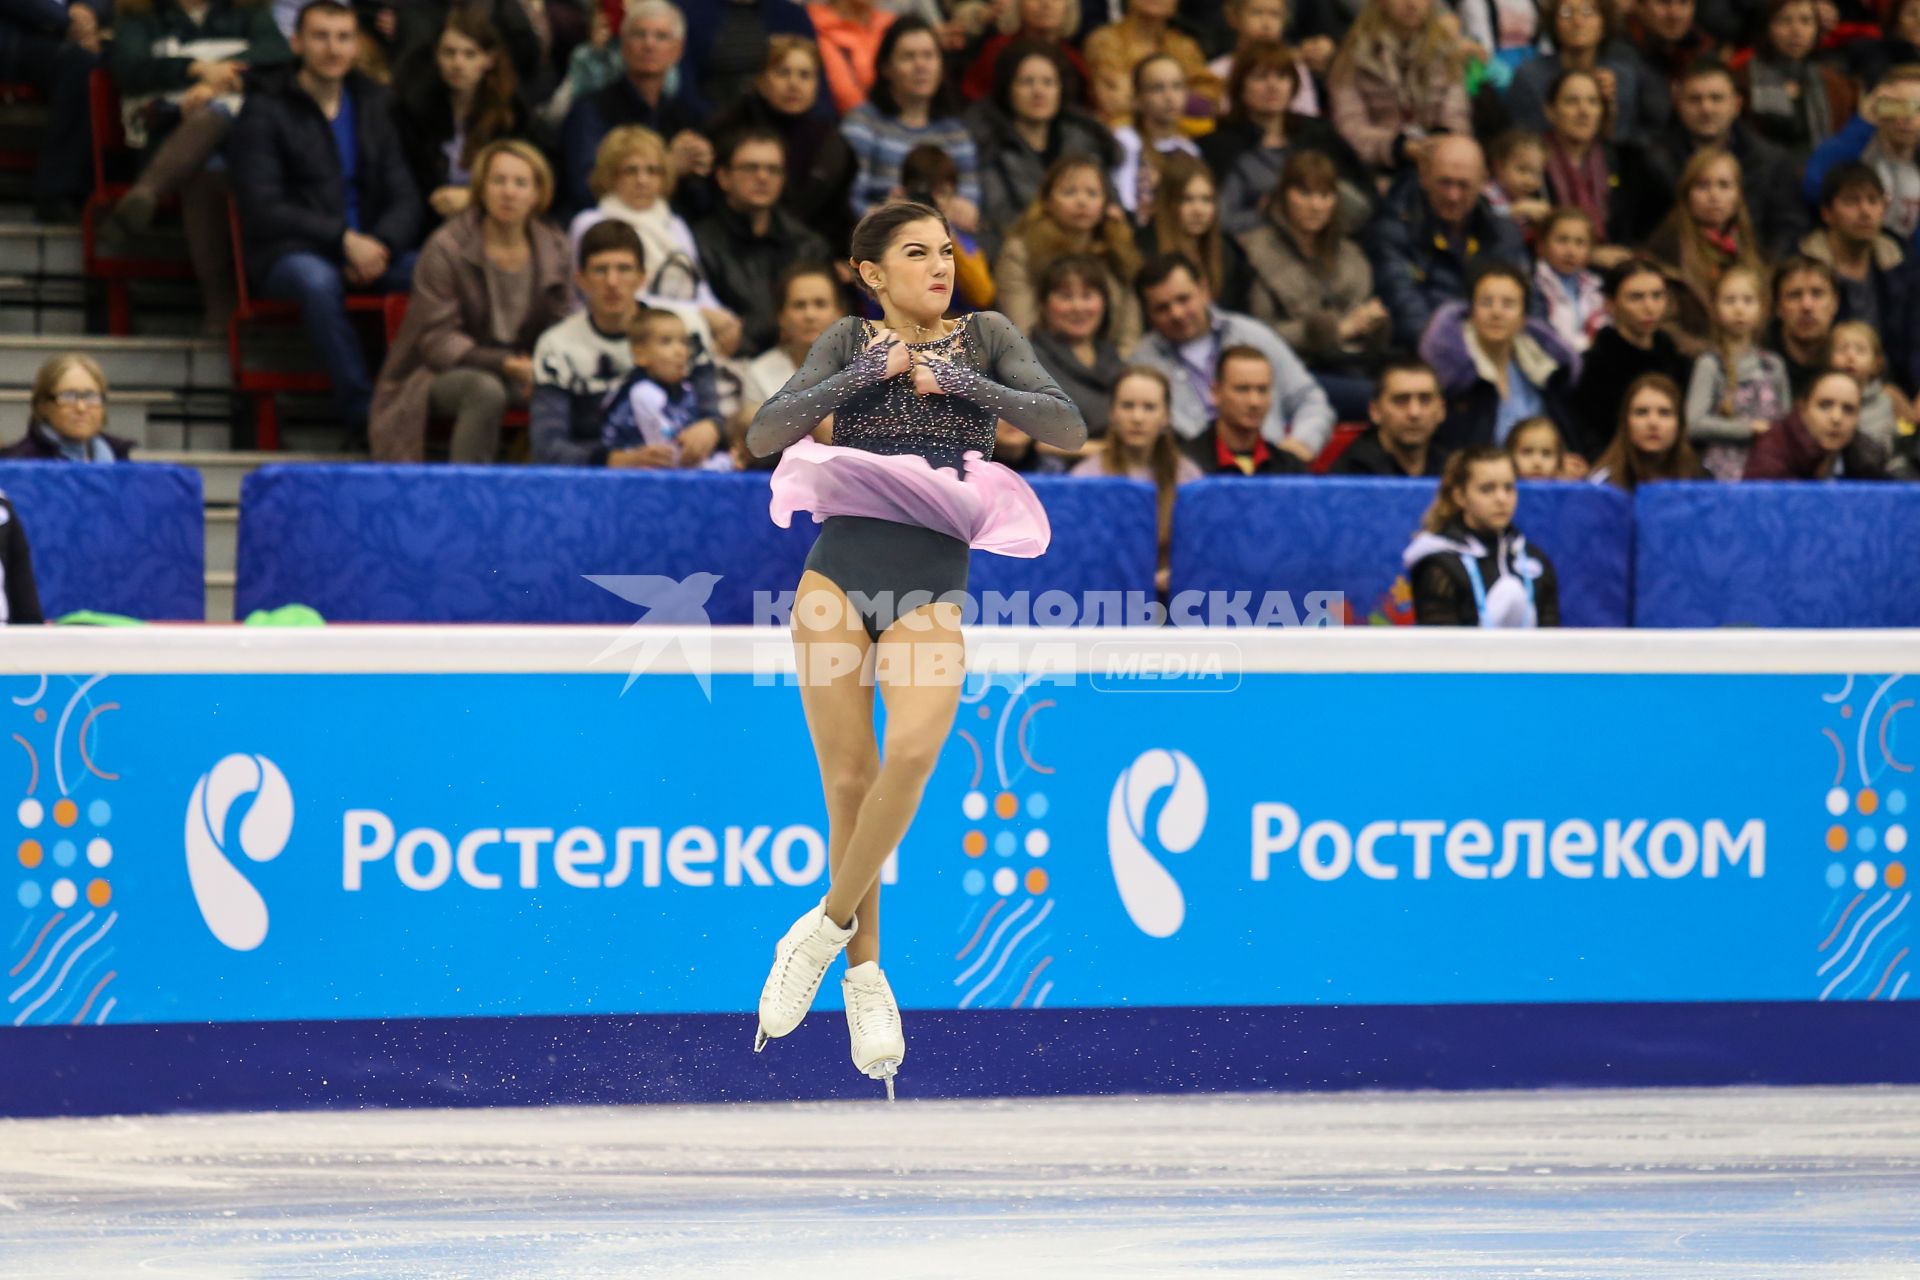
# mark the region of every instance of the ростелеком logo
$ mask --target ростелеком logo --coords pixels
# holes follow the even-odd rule
[[[266,862],[281,854],[289,839],[294,819],[293,797],[285,777],[272,762],[261,756],[235,753],[225,757],[197,781],[189,801],[185,825],[186,861],[191,887],[206,924],[217,939],[231,950],[248,951],[258,947],[268,932],[268,914],[263,897],[236,867],[223,846],[229,811],[242,796],[255,796],[238,825],[238,849],[254,862]]]
[[[1148,809],[1162,791],[1168,792],[1153,827],[1158,846],[1167,853],[1184,853],[1196,844],[1206,823],[1207,797],[1204,779],[1194,762],[1182,751],[1156,748],[1144,752],[1117,777],[1109,802],[1108,844],[1113,873],[1121,901],[1136,926],[1150,937],[1169,938],[1181,928],[1185,913],[1184,897],[1178,883],[1145,843]]]

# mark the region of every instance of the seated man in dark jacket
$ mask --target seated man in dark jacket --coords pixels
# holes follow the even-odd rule
[[[743,327],[740,356],[758,355],[778,341],[779,275],[795,264],[827,264],[832,254],[826,241],[780,207],[785,175],[785,149],[781,139],[770,131],[753,129],[722,140],[714,174],[723,199],[720,207],[693,227],[700,260],[718,299],[739,317]]]
[[[620,48],[625,74],[609,87],[575,101],[562,126],[561,188],[570,212],[589,207],[595,202],[587,184],[601,142],[615,126],[644,124],[668,141],[672,170],[681,177],[673,196],[676,209],[685,217],[704,212],[706,183],[687,179],[705,179],[712,165],[712,149],[699,127],[709,116],[708,108],[690,85],[683,83],[670,94],[666,83],[679,62],[686,43],[686,20],[681,10],[666,0],[637,0],[627,8],[620,30]]]
[[[1417,183],[1404,183],[1389,195],[1362,235],[1362,244],[1372,265],[1377,291],[1392,317],[1395,343],[1408,350],[1417,348],[1434,311],[1445,303],[1465,296],[1468,278],[1482,262],[1522,262],[1526,254],[1519,231],[1509,219],[1494,212],[1483,196],[1487,175],[1483,151],[1471,138],[1450,135],[1433,139],[1421,160]]]
[[[373,389],[359,341],[343,306],[347,288],[404,293],[409,287],[416,243],[424,222],[424,208],[391,118],[386,90],[354,69],[359,39],[354,12],[335,0],[312,0],[302,8],[292,41],[298,68],[248,94],[227,153],[244,233],[247,271],[261,294],[297,303],[309,343],[332,381],[334,398],[350,433],[364,434]]]
[[[1381,370],[1370,406],[1372,425],[1340,454],[1330,468],[1330,475],[1405,478],[1439,477],[1444,459],[1440,450],[1429,447],[1445,416],[1446,406],[1437,374],[1425,361],[1410,356],[1390,360]]]
[[[1797,198],[1796,168],[1791,156],[1755,134],[1740,118],[1744,103],[1731,71],[1723,63],[1711,58],[1694,61],[1683,79],[1672,85],[1675,119],[1646,143],[1647,159],[1663,185],[1661,203],[1678,191],[1679,181],[1696,149],[1718,146],[1730,152],[1740,164],[1743,193],[1763,255],[1780,256],[1792,252],[1811,224],[1804,202]]]
[[[1218,357],[1214,382],[1214,398],[1218,417],[1201,433],[1182,446],[1204,475],[1246,476],[1297,475],[1307,471],[1306,463],[1289,451],[1270,445],[1262,437],[1273,395],[1274,370],[1266,354],[1250,345],[1227,346]]]

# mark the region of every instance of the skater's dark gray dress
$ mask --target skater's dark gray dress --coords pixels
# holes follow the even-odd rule
[[[810,510],[823,524],[805,565],[831,580],[848,596],[875,641],[898,614],[893,604],[912,592],[927,592],[906,607],[965,589],[971,547],[1019,556],[1039,555],[1051,536],[1044,513],[1023,478],[990,460],[999,418],[1062,450],[1078,450],[1088,434],[1078,408],[1042,368],[1016,327],[996,311],[966,316],[946,337],[907,346],[932,370],[943,394],[916,394],[913,371],[886,378],[887,344],[872,344],[878,329],[867,319],[843,318],[816,341],[803,367],[757,412],[746,441],[756,457],[786,450],[774,477],[773,517],[784,526],[794,510]],[[833,414],[833,445],[820,445],[807,436],[829,414]]]

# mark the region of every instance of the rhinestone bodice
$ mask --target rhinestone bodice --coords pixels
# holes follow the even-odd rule
[[[996,414],[970,401],[954,395],[919,395],[914,389],[912,377],[895,377],[855,393],[834,416],[833,444],[885,454],[918,454],[936,466],[960,467],[966,450],[976,450],[984,457],[991,458],[996,438]],[[976,365],[970,334],[971,322],[963,320],[949,335],[928,342],[907,344],[915,355],[967,367]],[[862,324],[862,340],[871,341],[877,331],[870,321]]]

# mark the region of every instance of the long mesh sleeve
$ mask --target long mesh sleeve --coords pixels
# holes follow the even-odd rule
[[[1006,317],[996,312],[979,312],[974,318],[989,377],[967,366],[930,361],[935,376],[943,391],[980,405],[1036,439],[1064,450],[1079,450],[1087,441],[1088,429],[1079,408],[1044,369],[1025,338]]]
[[[747,445],[755,457],[765,457],[782,450],[816,428],[829,415],[837,411],[852,395],[882,381],[887,357],[885,345],[860,347],[860,321],[847,316],[823,333],[810,349],[807,359],[782,388],[760,406],[748,430]]]

